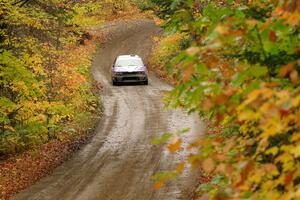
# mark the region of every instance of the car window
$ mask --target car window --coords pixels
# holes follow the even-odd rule
[[[117,59],[115,66],[117,67],[130,66],[143,66],[143,63],[141,59]]]

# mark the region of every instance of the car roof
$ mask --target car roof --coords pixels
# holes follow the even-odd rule
[[[140,59],[142,58],[137,55],[121,55],[116,58],[118,59]]]

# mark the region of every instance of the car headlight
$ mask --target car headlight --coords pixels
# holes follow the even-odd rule
[[[114,72],[114,75],[122,75],[122,72]]]

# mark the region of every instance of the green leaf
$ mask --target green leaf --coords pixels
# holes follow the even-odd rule
[[[198,192],[207,192],[213,189],[214,188],[211,183],[203,183],[205,184],[201,184],[197,189]]]
[[[232,82],[232,85],[235,87],[237,87],[241,86],[244,81],[245,81],[246,77],[247,77],[245,73],[240,73],[238,74],[237,74],[235,78]]]
[[[156,145],[162,144],[163,143],[169,140],[172,136],[172,134],[168,133],[163,134],[160,138],[156,138],[151,141],[151,144]]]
[[[257,65],[252,67],[249,69],[249,75],[254,76],[252,77],[258,78],[267,74],[268,72],[268,71],[267,67],[264,67],[258,66]]]

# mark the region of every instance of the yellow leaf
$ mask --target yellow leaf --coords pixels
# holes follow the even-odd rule
[[[181,163],[177,165],[176,170],[177,173],[180,174],[182,173],[185,167],[185,163]]]
[[[300,140],[300,132],[298,132],[294,133],[290,138],[291,143],[292,142],[296,142],[296,141]]]
[[[221,35],[225,35],[229,33],[229,28],[227,26],[219,25],[215,28],[215,29],[217,33],[219,33]]]
[[[287,153],[284,153],[279,156],[275,159],[275,163],[280,163],[278,162],[282,163],[286,163],[291,161],[295,159],[290,155],[290,154],[286,152]]]
[[[296,107],[300,105],[300,95],[296,96],[298,97],[293,98],[291,103],[293,107]]]
[[[250,180],[255,183],[260,183],[262,179],[262,178],[265,174],[264,170],[260,169],[259,169],[257,170],[256,170],[254,175],[252,176],[251,176]]]
[[[259,97],[262,93],[262,91],[260,90],[256,90],[252,91],[252,92],[248,94],[247,98],[242,105],[241,108],[238,109],[242,110],[243,108],[243,107],[251,103]]]
[[[267,124],[266,124],[262,127],[261,127],[264,131],[261,135],[262,138],[268,138],[272,136],[276,135],[282,132],[285,128],[284,124],[281,120],[279,114],[279,113],[274,114],[274,116],[270,119],[268,120]]]
[[[271,177],[278,175],[279,173],[277,168],[276,165],[272,164],[265,164],[263,167],[268,176],[273,176]]]
[[[280,196],[282,195],[278,194],[280,193],[275,190],[270,190],[267,194],[266,199],[268,199],[272,200],[270,199],[275,200],[281,200]]]
[[[264,191],[268,191],[273,189],[275,185],[273,181],[267,180],[269,181],[265,181],[261,184],[263,185],[261,186]]]
[[[9,130],[13,132],[15,132],[15,130],[12,126],[6,125],[5,124],[4,129]]]
[[[292,171],[295,169],[295,164],[294,159],[290,154],[286,153],[284,154],[283,154],[276,158],[275,162],[277,163],[280,162],[283,164],[283,172]]]
[[[298,158],[300,155],[300,146],[298,145],[299,146],[295,146],[291,151],[291,152],[294,156]]]
[[[269,149],[266,151],[267,156],[268,155],[273,155],[273,156],[277,155],[279,151],[278,147],[273,147]]]

